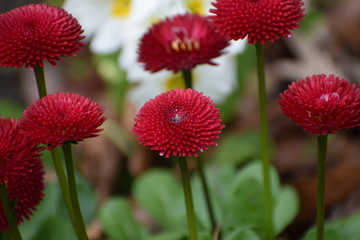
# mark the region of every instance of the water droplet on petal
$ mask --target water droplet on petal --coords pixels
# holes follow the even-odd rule
[[[164,152],[160,152],[159,154],[160,156],[164,156]]]
[[[322,94],[320,97],[320,99],[324,99],[327,103],[329,100],[329,94]]]

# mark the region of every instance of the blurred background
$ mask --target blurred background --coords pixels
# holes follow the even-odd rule
[[[64,7],[84,25],[87,45],[76,57],[62,59],[55,68],[47,63],[45,71],[49,93],[67,91],[79,93],[96,101],[105,107],[108,120],[103,126],[104,130],[99,137],[83,141],[74,148],[78,165],[82,204],[91,239],[104,239],[104,232],[97,218],[97,212],[110,197],[123,196],[132,201],[133,182],[151,168],[163,168],[176,173],[173,160],[163,158],[139,145],[131,131],[136,112],[147,99],[163,91],[181,86],[181,77],[167,73],[151,75],[140,70],[141,66],[136,66],[136,41],[151,23],[146,24],[137,19],[129,19],[130,23],[137,24],[138,32],[117,24],[115,19],[124,15],[113,14],[111,20],[99,4],[109,7],[115,0],[102,1],[68,0],[31,1],[27,0],[0,1],[0,13],[30,3],[44,3]],[[334,74],[360,86],[360,0],[314,0],[305,2],[306,16],[291,38],[265,45],[266,53],[266,72],[268,92],[268,107],[271,141],[271,160],[279,175],[282,185],[294,187],[299,198],[299,208],[296,218],[279,234],[279,239],[299,240],[314,223],[316,208],[316,138],[305,132],[284,116],[275,101],[291,82],[315,74]],[[195,87],[212,97],[221,110],[226,127],[219,140],[219,146],[203,154],[206,161],[240,168],[259,156],[257,89],[255,49],[241,41],[232,45],[225,58],[219,60],[219,66],[201,68],[195,73],[197,80]],[[326,215],[328,222],[356,215],[360,209],[360,127],[349,130],[343,130],[329,137],[326,192]],[[37,99],[36,84],[32,70],[23,68],[18,69],[0,68],[0,115],[10,117],[21,117],[21,111]],[[47,193],[50,197],[40,209],[52,209],[47,216],[34,216],[39,225],[56,224],[65,229],[69,227],[55,216],[63,207],[57,189],[49,187]],[[44,161],[48,169],[46,178],[49,185],[57,183],[49,157],[45,154]],[[133,210],[138,220],[153,227],[153,222],[133,203]],[[26,239],[41,239],[47,233],[39,233],[26,223],[23,227],[31,237]],[[179,6],[175,4],[168,8],[175,12],[181,8],[193,11],[198,4]],[[221,69],[214,74],[215,80],[203,73],[214,68]],[[156,10],[149,15],[161,18],[167,14]],[[122,30],[119,34],[113,33],[112,25]]]

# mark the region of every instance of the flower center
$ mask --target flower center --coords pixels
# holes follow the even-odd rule
[[[175,40],[171,42],[171,49],[177,52],[182,51],[188,51],[199,50],[200,46],[200,43],[197,41],[189,37],[189,35],[187,29],[180,27],[174,27],[171,29],[173,34],[174,34]]]
[[[193,13],[197,13],[203,15],[205,14],[204,8],[205,10],[204,1],[200,0],[187,0],[186,3],[186,7],[189,11]]]
[[[125,18],[126,17],[129,15],[131,7],[131,0],[112,0],[113,3],[112,4],[111,14],[115,17]]]
[[[177,109],[176,109],[170,114],[170,118],[169,119],[171,123],[177,124],[184,120],[186,118],[186,114],[184,112],[180,111]]]
[[[171,75],[167,80],[166,78],[164,89],[165,87],[165,91],[171,90],[174,89],[181,89],[185,88],[185,85],[182,77],[181,74],[177,73],[179,74],[171,74]]]

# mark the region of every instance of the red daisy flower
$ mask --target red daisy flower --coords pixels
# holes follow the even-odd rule
[[[265,44],[266,40],[272,42],[281,37],[290,37],[291,33],[288,31],[295,29],[300,26],[296,23],[303,19],[304,15],[302,6],[303,2],[300,0],[218,0],[211,4],[217,9],[210,9],[210,12],[217,15],[212,16],[214,23],[218,28],[218,31],[225,35],[230,39],[236,40],[245,38],[247,35],[249,44],[260,43]]]
[[[103,116],[104,108],[89,99],[78,94],[62,92],[63,93],[57,93],[43,97],[28,107],[23,113],[23,117],[20,121],[20,126],[22,133],[37,143],[48,145],[48,149],[50,150],[57,146],[61,146],[67,142],[76,142],[84,140],[86,138],[99,136],[96,134],[103,130],[98,128],[107,118]]]
[[[17,221],[19,223],[25,219],[29,219],[36,207],[42,199],[44,187],[44,172],[42,163],[40,157],[41,156],[40,151],[44,149],[31,142],[21,134],[17,120],[0,117],[0,183],[6,185],[10,202],[14,204],[14,209],[16,213]],[[0,204],[0,229],[3,233],[8,227],[7,221],[1,203]]]
[[[333,133],[337,130],[342,129],[349,129],[360,125],[360,89],[355,86],[355,84],[351,84],[347,81],[333,75],[323,75],[314,75],[303,80],[293,82],[283,94],[279,94],[281,99],[277,101],[286,115],[305,130],[317,135],[325,135],[329,133]]]
[[[208,149],[208,146],[215,146],[218,144],[213,140],[218,138],[222,128],[219,109],[215,107],[210,98],[192,89],[177,89],[161,94],[145,103],[139,111],[135,120],[135,124],[132,130],[138,137],[139,142],[146,146],[151,146],[151,150],[159,150],[161,156],[170,157],[171,155],[178,156],[198,156],[197,151],[201,152]]]
[[[43,66],[45,60],[49,61],[52,65],[56,65],[55,61],[60,60],[60,57],[69,56],[74,56],[76,52],[79,52],[84,44],[79,41],[86,37],[81,35],[83,31],[77,20],[64,10],[57,7],[44,4],[31,4],[25,6],[19,7],[0,15],[0,66],[10,67],[14,67],[18,68],[22,66],[33,68],[36,64]]]
[[[211,60],[223,54],[222,50],[229,45],[225,37],[216,32],[214,27],[210,24],[208,18],[195,14],[188,13],[181,15],[177,15],[166,19],[152,26],[146,34],[142,37],[138,51],[138,61],[145,64],[145,69],[152,72],[156,72],[165,69],[177,72],[181,70],[188,70],[193,68],[199,64],[206,64],[217,65]]]

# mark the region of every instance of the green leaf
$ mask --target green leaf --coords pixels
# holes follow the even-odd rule
[[[33,215],[30,219],[30,221],[26,221],[20,225],[20,230],[22,235],[27,237],[27,239],[36,239],[35,235],[39,236],[38,232],[42,232],[47,230],[41,229],[47,226],[43,224],[43,223],[56,216],[60,219],[66,219],[65,221],[70,220],[65,218],[67,215],[58,215],[59,208],[62,203],[62,196],[60,195],[59,186],[54,184],[48,184],[45,189],[45,194],[44,198],[41,203],[37,206],[37,210],[35,211]],[[70,225],[68,231],[74,233],[73,229]]]
[[[260,138],[258,133],[252,132],[246,132],[248,133],[236,134],[232,134],[225,137],[221,139],[217,150],[212,160],[220,163],[224,163],[228,164],[237,165],[241,164],[247,161],[259,158],[261,153],[259,149],[260,143]]]
[[[252,178],[245,178],[240,182],[238,183],[236,188],[229,197],[228,208],[228,213],[229,215],[226,223],[224,223],[224,227],[258,228],[261,228],[263,224],[264,208],[263,192],[262,185],[258,179]]]
[[[134,218],[131,208],[126,200],[122,198],[118,197],[119,198],[112,198],[107,201],[100,211],[99,219],[104,230],[107,235],[110,239],[123,240],[131,240],[135,239],[139,240],[143,239],[146,233],[145,228],[138,223]]]
[[[297,194],[293,188],[288,187],[284,187],[279,194],[276,199],[274,211],[274,223],[276,231],[276,233],[278,233],[282,232],[287,225],[293,221],[297,214],[299,209],[299,200]]]
[[[235,185],[243,180],[241,179],[250,178],[258,179],[261,184],[263,181],[262,167],[262,163],[258,160],[254,160],[254,161],[248,164],[237,173],[235,178],[234,185],[236,189],[238,187]],[[277,172],[275,168],[271,166],[270,170],[270,174],[272,191],[273,198],[275,198],[280,193],[281,187],[279,177]]]
[[[170,240],[168,239],[177,240],[187,240],[187,239],[186,235],[182,232],[175,231],[177,232],[168,232],[159,234],[146,239],[147,240]]]
[[[228,236],[225,240],[261,240],[259,236],[254,232],[248,229],[237,229]]]
[[[136,181],[134,185],[134,196],[142,208],[159,224],[166,229],[170,230],[172,229],[176,229],[185,224],[181,224],[184,218],[186,224],[186,214],[182,195],[181,185],[169,171],[157,169],[158,170],[151,170],[147,172]]]
[[[0,116],[11,118],[20,118],[22,115],[23,107],[13,102],[8,101],[4,100],[0,100]]]
[[[33,240],[65,240],[63,239],[72,240],[76,240],[77,238],[74,232],[75,231],[70,231],[68,230],[72,228],[70,221],[65,221],[64,219],[58,218],[55,216],[51,216],[53,217],[49,217],[43,221],[39,228],[39,232],[38,230],[36,234],[32,239]],[[26,235],[22,235],[27,237],[29,237]]]
[[[345,240],[342,235],[340,231],[335,227],[325,226],[324,231],[324,239],[329,240]],[[306,235],[304,239],[305,240],[316,240],[316,229],[311,229]],[[357,237],[356,239],[358,239]],[[348,240],[347,238],[346,240]]]

